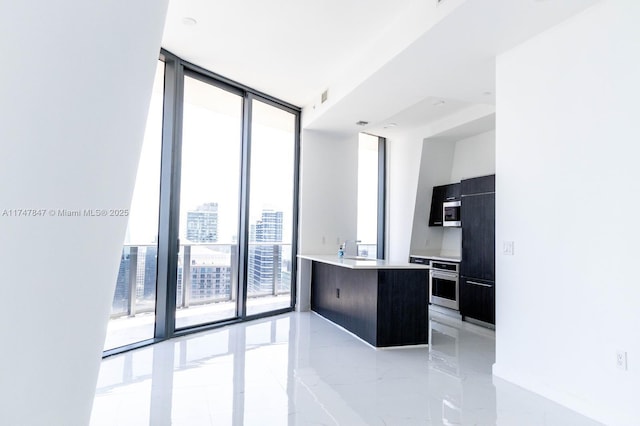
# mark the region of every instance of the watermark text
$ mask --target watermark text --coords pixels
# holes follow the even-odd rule
[[[129,216],[129,209],[91,208],[74,209],[56,208],[13,208],[9,209],[0,209],[0,218],[11,217],[125,217]]]

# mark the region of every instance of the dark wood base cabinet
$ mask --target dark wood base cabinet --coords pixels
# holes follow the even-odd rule
[[[313,261],[311,292],[311,309],[326,318],[348,330],[374,346],[381,347],[422,344],[428,343],[428,271],[412,269],[351,269]]]
[[[464,319],[468,317],[495,325],[495,282],[491,281],[460,277],[460,312]]]

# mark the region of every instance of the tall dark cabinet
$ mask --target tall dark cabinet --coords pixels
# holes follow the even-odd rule
[[[460,275],[460,309],[462,316],[482,321],[491,324],[495,324],[495,174],[461,181],[462,256]]]

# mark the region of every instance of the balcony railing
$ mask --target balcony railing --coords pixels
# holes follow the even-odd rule
[[[191,306],[232,301],[236,301],[238,282],[237,263],[238,245],[215,243],[190,243],[181,245],[178,260],[176,305],[179,310]],[[157,270],[157,249],[155,245],[124,245],[113,301],[111,317],[134,316],[140,313],[153,312],[155,308],[156,274]],[[247,298],[253,298],[289,294],[291,290],[291,244],[267,242],[269,243],[249,243],[248,284]]]

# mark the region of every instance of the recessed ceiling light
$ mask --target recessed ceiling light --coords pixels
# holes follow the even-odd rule
[[[391,123],[384,125],[383,128],[386,129],[393,128],[397,126],[397,124],[395,123]]]
[[[368,123],[370,122],[359,120],[361,121],[356,122],[356,125],[363,126],[370,124]]]
[[[432,103],[433,106],[441,106],[445,104],[445,101],[443,100],[434,100]]]
[[[486,91],[482,93],[484,96],[489,96],[493,94],[491,91]]]
[[[197,24],[197,20],[191,17],[185,17],[182,19],[182,23],[187,26],[193,26]]]

